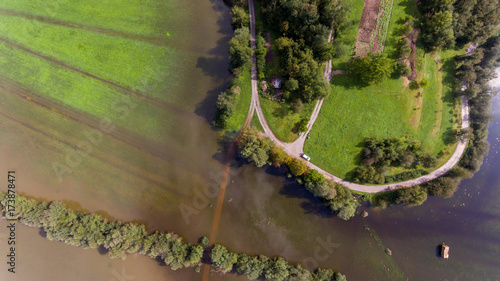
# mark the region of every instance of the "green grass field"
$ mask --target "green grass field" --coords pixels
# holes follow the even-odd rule
[[[424,77],[429,80],[428,88],[417,90],[422,92],[422,98],[416,98],[417,91],[404,86],[402,78],[396,79],[391,78],[378,85],[363,87],[357,79],[348,75],[340,75],[332,78],[332,95],[325,100],[319,116],[310,134],[311,139],[307,140],[304,152],[311,156],[313,162],[328,171],[340,177],[344,177],[359,164],[362,141],[368,137],[394,137],[411,136],[421,142],[424,150],[429,151],[440,157],[440,164],[444,163],[449,157],[454,149],[455,145],[449,143],[450,132],[454,125],[454,113],[457,113],[453,105],[452,83],[453,67],[452,58],[456,51],[439,52],[441,59],[439,64],[435,62],[436,55],[425,54],[418,57],[419,61],[417,66],[418,82]],[[413,15],[417,12],[415,3],[407,0],[395,0],[384,52],[391,56],[395,49],[395,32],[398,21],[408,13]],[[405,171],[401,168],[392,168],[388,174],[393,174]],[[354,27],[350,27],[352,33],[351,40],[355,38]],[[441,66],[441,71],[437,70]]]
[[[294,113],[289,104],[285,104],[265,98],[260,97],[260,101],[265,117],[273,133],[281,140],[285,142],[292,142],[299,137],[298,123],[303,119],[309,120],[316,103],[314,102],[308,103],[304,103],[304,109],[299,113]]]
[[[241,129],[247,117],[250,106],[252,94],[251,81],[251,73],[249,68],[245,70],[244,69],[243,74],[240,78],[242,87],[240,95],[237,97],[237,101],[235,107],[235,112],[227,122],[226,130],[229,132],[236,132]]]

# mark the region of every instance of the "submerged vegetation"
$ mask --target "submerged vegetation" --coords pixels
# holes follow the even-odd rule
[[[299,264],[291,263],[280,257],[268,257],[263,255],[253,256],[243,253],[237,254],[218,244],[208,246],[209,241],[206,237],[202,237],[199,244],[192,244],[184,241],[179,235],[172,233],[147,232],[144,225],[133,223],[125,223],[118,221],[110,221],[97,214],[77,212],[68,208],[61,202],[56,201],[48,203],[41,202],[18,195],[13,195],[16,199],[14,204],[16,212],[14,217],[9,216],[28,226],[42,228],[49,240],[61,241],[69,245],[95,249],[103,246],[111,258],[125,258],[127,254],[137,253],[148,256],[154,259],[160,259],[173,270],[192,267],[199,271],[205,256],[208,263],[212,265],[212,270],[222,274],[233,272],[247,276],[251,280],[262,278],[279,281],[286,280],[342,281],[346,280],[344,275],[329,269],[318,268],[312,272],[304,268]],[[13,199],[0,192],[1,217],[6,217],[7,201]]]

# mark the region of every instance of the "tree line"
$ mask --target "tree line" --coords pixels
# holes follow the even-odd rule
[[[418,8],[422,16],[420,23],[422,34],[422,42],[428,50],[432,50],[444,48],[452,48],[456,45],[461,46],[469,42],[480,41],[484,40],[491,36],[496,27],[500,22],[500,2],[497,0],[423,0],[418,2]]]
[[[262,136],[258,130],[254,128],[247,128],[242,133],[239,145],[239,152],[241,156],[249,160],[259,167],[261,167],[267,164],[287,169],[290,175],[294,177],[296,181],[321,200],[332,212],[336,214],[342,219],[347,220],[354,216],[357,207],[360,205],[353,196],[348,188],[340,184],[325,179],[325,177],[316,170],[308,168],[304,160],[292,157],[285,153],[282,148],[276,145],[267,137]]]
[[[70,245],[94,249],[101,246],[105,248],[111,258],[125,258],[127,254],[138,253],[155,259],[159,258],[173,270],[192,267],[199,271],[203,262],[204,257],[208,257],[208,261],[212,266],[213,271],[224,274],[230,272],[247,276],[251,281],[260,278],[279,281],[287,280],[336,281],[346,281],[345,276],[330,269],[317,268],[313,271],[306,270],[299,264],[289,262],[280,257],[269,257],[262,255],[253,256],[243,253],[236,253],[219,244],[208,246],[208,238],[204,237],[200,238],[200,243],[192,244],[184,241],[179,235],[172,233],[147,232],[144,225],[133,223],[125,223],[118,221],[110,221],[97,214],[87,213],[74,211],[68,208],[61,202],[56,201],[48,203],[41,202],[16,194],[15,203],[16,216],[19,222],[28,226],[43,228],[48,239],[60,241]],[[6,216],[7,198],[4,193],[0,192],[1,216]]]
[[[251,37],[248,25],[249,25],[249,16],[242,5],[234,5],[231,9],[231,23],[234,30],[233,36],[229,42],[229,54],[230,62],[229,69],[231,72],[233,77],[226,91],[219,93],[216,103],[216,111],[213,122],[213,125],[220,128],[225,128],[229,119],[234,115],[235,107],[242,89],[242,80],[243,72],[250,68],[252,52],[250,46],[250,39]]]

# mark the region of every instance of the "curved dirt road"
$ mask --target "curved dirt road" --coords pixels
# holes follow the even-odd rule
[[[270,128],[266,120],[261,107],[257,88],[257,75],[255,49],[256,49],[255,40],[256,36],[255,29],[255,21],[254,0],[248,0],[249,7],[252,55],[251,81],[252,85],[252,100],[249,113],[252,118],[255,110],[265,134],[275,143],[284,148],[285,152],[293,157],[299,158],[302,153],[307,134],[311,130],[323,104],[323,99],[317,101],[316,105],[310,120],[307,126],[307,132],[303,134],[295,141],[291,143],[286,143],[279,140],[274,134]],[[454,167],[459,161],[467,146],[467,139],[462,139],[459,142],[455,151],[450,159],[442,166],[427,175],[415,179],[402,182],[382,185],[362,185],[346,181],[327,172],[310,162],[306,163],[310,168],[315,169],[329,179],[342,184],[352,190],[357,191],[371,193],[376,193],[394,189],[418,185],[442,176]],[[467,96],[462,96],[462,129],[469,128],[469,111]],[[325,80],[330,81],[331,75],[331,61],[327,61],[325,68],[324,75]],[[330,32],[329,41],[331,43],[332,35]]]

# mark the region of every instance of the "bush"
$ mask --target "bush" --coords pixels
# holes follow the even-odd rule
[[[233,28],[234,29],[238,29],[243,27],[247,27],[249,24],[249,16],[245,10],[242,7],[238,6],[233,6],[231,10],[231,20]]]
[[[424,187],[428,189],[429,194],[445,198],[450,198],[456,190],[458,187],[459,180],[449,177],[440,177],[436,179],[431,181],[424,184]]]
[[[397,196],[396,203],[401,203],[406,204],[412,206],[417,206],[422,204],[426,201],[427,197],[427,190],[419,186],[414,186],[412,187],[399,189],[397,192],[398,194]]]
[[[422,88],[426,88],[429,84],[429,81],[425,78],[423,78],[420,83],[420,87]]]
[[[411,81],[409,85],[410,89],[415,90],[419,89],[420,87],[419,83],[415,80],[413,81]]]
[[[369,54],[362,58],[356,58],[352,59],[349,66],[349,70],[355,75],[360,77],[363,82],[369,85],[377,84],[385,80],[390,76],[394,69],[392,60],[388,58],[385,54],[377,53],[367,53]]]

